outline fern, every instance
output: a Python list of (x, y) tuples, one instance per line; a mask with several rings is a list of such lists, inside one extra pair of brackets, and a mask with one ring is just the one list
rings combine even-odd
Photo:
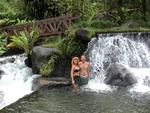
[(40, 73), (43, 77), (47, 76), (46, 77), (53, 74), (54, 69), (56, 60), (60, 57), (57, 55), (52, 55), (49, 60), (48, 63), (44, 64), (41, 65), (40, 69)]
[(18, 48), (23, 49), (26, 54), (31, 54), (32, 48), (33, 48), (36, 41), (38, 40), (39, 36), (39, 32), (38, 31), (34, 29), (34, 31), (33, 29), (30, 33), (26, 32), (20, 32), (20, 35), (18, 36), (11, 36), (11, 41), (13, 41), (6, 46), (10, 48), (12, 47), (14, 47)]

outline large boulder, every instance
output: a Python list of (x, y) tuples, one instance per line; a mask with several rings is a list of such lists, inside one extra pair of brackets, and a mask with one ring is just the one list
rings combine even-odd
[(56, 50), (57, 49), (50, 48), (46, 48), (39, 46), (37, 46), (33, 48), (31, 57), (32, 63), (32, 70), (34, 74), (39, 74), (41, 65), (44, 64), (46, 64), (51, 56), (57, 53)]
[(137, 81), (134, 75), (128, 68), (129, 67), (124, 66), (123, 64), (115, 63), (113, 64), (111, 64), (106, 71), (106, 75), (104, 76), (106, 76), (105, 80), (104, 80), (106, 84), (110, 85), (119, 86), (125, 87), (130, 86), (136, 83)]
[(90, 40), (89, 35), (89, 31), (88, 30), (84, 28), (82, 28), (78, 29), (75, 33), (75, 37), (79, 40), (80, 40), (85, 43), (88, 43)]

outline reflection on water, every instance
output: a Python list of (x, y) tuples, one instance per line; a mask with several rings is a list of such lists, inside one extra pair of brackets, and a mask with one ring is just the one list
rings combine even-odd
[(81, 91), (76, 93), (72, 92), (69, 88), (62, 88), (58, 89), (41, 90), (35, 93), (30, 96), (20, 100), (20, 101), (2, 110), (0, 113), (149, 113), (150, 109), (150, 96), (147, 95), (131, 94), (127, 92), (129, 91), (121, 90), (104, 93), (99, 93), (88, 91)]

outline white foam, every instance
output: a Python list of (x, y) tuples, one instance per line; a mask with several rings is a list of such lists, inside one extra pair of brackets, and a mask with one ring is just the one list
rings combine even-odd
[[(15, 62), (13, 63), (8, 63), (0, 65), (0, 70), (3, 70), (5, 74), (4, 74), (0, 80), (0, 109), (1, 109), (6, 106), (10, 104), (15, 102), (22, 97), (33, 92), (32, 89), (32, 82), (34, 78), (32, 75), (32, 70), (26, 66), (24, 62), (25, 58), (25, 56), (24, 55), (21, 55), (17, 56), (13, 56), (9, 58), (15, 58)], [(4, 60), (8, 58), (7, 56), (6, 58), (2, 58), (2, 60)]]
[(90, 76), (90, 80), (87, 86), (86, 87), (92, 89), (90, 90), (94, 90), (99, 91), (99, 90), (104, 91), (108, 91), (112, 90), (111, 87), (110, 87), (104, 83), (105, 75), (106, 71), (105, 71), (108, 66), (112, 64), (110, 63), (119, 63), (128, 66), (129, 69), (134, 73), (136, 77), (138, 82), (133, 87), (128, 90), (131, 92), (138, 92), (143, 93), (150, 92), (150, 55), (148, 46), (146, 44), (141, 38), (139, 34), (138, 36), (140, 37), (135, 37), (140, 39), (140, 40), (137, 39), (136, 41), (132, 39), (130, 39), (126, 37), (121, 34), (117, 34), (119, 35), (111, 36), (109, 35), (104, 37), (100, 35), (99, 38), (93, 38), (91, 42), (90, 42), (87, 50), (86, 53), (88, 55), (90, 62), (91, 67)]

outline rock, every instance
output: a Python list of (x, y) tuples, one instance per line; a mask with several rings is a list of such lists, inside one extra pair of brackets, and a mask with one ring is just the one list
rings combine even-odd
[(63, 77), (54, 77), (50, 78), (43, 78), (39, 79), (39, 86), (40, 88), (47, 87), (47, 88), (52, 87), (59, 87), (70, 86), (71, 84), (71, 82), (67, 79)]
[(32, 63), (31, 56), (29, 53), (27, 59), (25, 59), (25, 64), (29, 67), (31, 68), (32, 67)]
[(16, 58), (7, 58), (9, 59), (2, 60), (1, 59), (0, 64), (13, 63), (14, 63), (15, 59)]
[(108, 12), (104, 12), (100, 13), (94, 16), (92, 20), (115, 20), (116, 19), (113, 15)]
[(89, 31), (88, 30), (84, 28), (82, 28), (78, 29), (75, 33), (75, 36), (77, 39), (82, 41), (83, 42), (88, 43), (90, 40), (89, 35)]
[(106, 75), (105, 75), (106, 77), (104, 81), (105, 83), (109, 85), (120, 86), (125, 87), (130, 86), (136, 83), (137, 81), (134, 75), (127, 67), (122, 64), (116, 63), (112, 64), (111, 64), (106, 71)]
[(40, 83), (39, 82), (41, 78), (41, 75), (33, 75), (32, 78), (33, 76), (32, 87), (32, 91), (35, 91), (39, 89)]
[(4, 71), (0, 70), (0, 75), (3, 75), (4, 73)]
[(56, 50), (52, 48), (46, 48), (39, 46), (37, 46), (33, 48), (31, 57), (32, 63), (32, 70), (34, 74), (39, 74), (39, 71), (42, 64), (46, 64), (51, 56), (55, 54), (56, 54)]
[(16, 48), (9, 48), (6, 52), (1, 55), (0, 56), (1, 57), (3, 57), (15, 55), (24, 53), (24, 51), (20, 49)]
[(1, 70), (0, 71), (0, 80), (2, 77), (4, 73), (5, 75), (5, 72)]

